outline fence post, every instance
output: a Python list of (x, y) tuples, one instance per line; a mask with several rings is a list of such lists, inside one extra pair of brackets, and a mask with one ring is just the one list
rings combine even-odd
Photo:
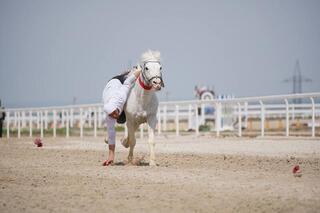
[(314, 99), (315, 98), (311, 97), (310, 98), (312, 105), (312, 137), (315, 137), (315, 104)]
[(292, 121), (296, 120), (295, 119), (295, 105), (293, 102), (291, 105), (292, 111), (291, 109), (292, 115)]
[(33, 126), (31, 125), (33, 125), (32, 118), (32, 111), (29, 111), (29, 137), (32, 137)]
[(246, 102), (244, 104), (244, 108), (245, 120), (243, 121), (245, 121), (244, 125), (246, 129), (248, 126), (248, 102)]
[(203, 124), (204, 126), (205, 122), (205, 104), (202, 103), (201, 106), (201, 124)]
[(6, 116), (7, 118), (6, 119), (7, 133), (7, 137), (9, 140), (10, 136), (10, 111), (7, 111)]
[(65, 119), (66, 123), (65, 121), (66, 129), (66, 138), (69, 138), (70, 134), (69, 133), (69, 126), (70, 120), (69, 122), (70, 117), (69, 112), (67, 109), (65, 112), (66, 114)]
[(25, 128), (26, 126), (26, 118), (25, 111), (22, 111), (21, 114), (21, 120), (22, 118), (21, 124), (22, 128)]
[(65, 128), (66, 118), (65, 110), (63, 109), (61, 112), (61, 127), (64, 128)]
[(192, 120), (192, 107), (190, 103), (188, 106), (188, 129), (192, 129), (193, 127), (193, 126), (192, 123), (193, 125)]
[(261, 135), (263, 138), (264, 134), (264, 132), (265, 128), (264, 130), (265, 126), (264, 128), (265, 116), (265, 110), (263, 102), (260, 100), (259, 102), (261, 106)]
[(167, 105), (165, 105), (163, 109), (163, 131), (167, 131)]
[(97, 110), (95, 107), (93, 111), (94, 115), (94, 137), (97, 137)]
[(43, 138), (44, 137), (43, 128), (43, 113), (41, 110), (40, 115), (40, 137)]
[(57, 119), (57, 114), (56, 110), (53, 110), (53, 137), (55, 138), (56, 137), (56, 133)]
[(100, 106), (98, 109), (98, 128), (101, 128), (102, 124), (102, 110)]
[(18, 132), (18, 138), (22, 137), (21, 136), (21, 121), (20, 112), (17, 112), (17, 118)]
[(179, 136), (179, 107), (177, 104), (175, 107), (175, 112), (176, 116), (175, 117), (176, 131), (176, 136)]
[(15, 111), (14, 114), (14, 128), (18, 127), (17, 126), (17, 121), (18, 123), (17, 117), (17, 113), (19, 113)]
[(216, 105), (215, 123), (216, 132), (216, 136), (218, 137), (220, 136), (221, 124), (221, 102), (217, 102)]
[(74, 111), (72, 107), (70, 110), (70, 127), (73, 128), (74, 126)]
[(90, 129), (92, 126), (92, 117), (91, 112), (92, 114), (92, 110), (90, 107), (88, 110), (88, 121)]
[(80, 124), (80, 138), (83, 138), (83, 110), (84, 109), (80, 108), (80, 116), (79, 114), (80, 118), (80, 122), (79, 120)]
[(241, 105), (238, 101), (237, 105), (238, 103), (238, 136), (241, 137), (242, 135), (242, 118), (241, 109)]
[(199, 136), (199, 118), (198, 112), (197, 108), (198, 110), (198, 106), (196, 103), (194, 106), (195, 120), (195, 128), (196, 136)]
[(41, 112), (37, 111), (37, 129), (40, 129), (40, 113)]
[(290, 128), (289, 119), (289, 107), (288, 100), (287, 99), (283, 100), (285, 101), (286, 107), (286, 135), (288, 138), (289, 134), (289, 126)]
[(48, 112), (46, 109), (44, 119), (45, 126), (45, 129), (48, 129)]

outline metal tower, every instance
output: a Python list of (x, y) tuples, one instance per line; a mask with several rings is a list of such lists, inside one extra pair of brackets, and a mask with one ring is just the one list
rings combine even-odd
[[(296, 94), (297, 93), (302, 93), (302, 83), (305, 82), (309, 82), (313, 81), (309, 78), (305, 77), (301, 74), (300, 64), (298, 59), (297, 59), (295, 64), (293, 76), (289, 78), (284, 80), (285, 83), (292, 83), (293, 88), (292, 93)], [(295, 103), (301, 103), (301, 100), (294, 100)]]
[(294, 72), (293, 76), (289, 78), (284, 80), (285, 83), (293, 83), (293, 88), (292, 93), (296, 94), (297, 93), (302, 93), (302, 83), (305, 82), (309, 82), (313, 81), (309, 78), (302, 76), (300, 66), (299, 60), (296, 60), (296, 63), (294, 68)]

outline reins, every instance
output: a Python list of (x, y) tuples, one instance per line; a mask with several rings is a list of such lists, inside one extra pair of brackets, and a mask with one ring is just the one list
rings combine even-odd
[(144, 89), (147, 90), (151, 90), (152, 88), (153, 87), (145, 84), (144, 83), (142, 79), (141, 81), (141, 74), (138, 78), (139, 85)]

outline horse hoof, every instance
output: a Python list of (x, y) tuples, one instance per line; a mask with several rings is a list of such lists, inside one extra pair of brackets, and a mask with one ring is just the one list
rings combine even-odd
[(156, 161), (150, 161), (149, 166), (155, 167), (156, 166), (157, 166), (155, 162)]

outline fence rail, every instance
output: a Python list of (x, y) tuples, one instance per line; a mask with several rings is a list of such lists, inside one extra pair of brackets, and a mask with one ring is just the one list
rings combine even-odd
[[(302, 120), (306, 125), (311, 137), (315, 137), (319, 135), (320, 117), (320, 92), (318, 93), (311, 93), (284, 95), (253, 97), (239, 98), (224, 100), (200, 100), (160, 102), (158, 110), (158, 133), (169, 131), (174, 131), (178, 137), (182, 131), (189, 130), (194, 130), (194, 135), (199, 135), (199, 127), (212, 123), (210, 130), (218, 136), (226, 130), (235, 132), (240, 138), (248, 128), (248, 122), (254, 121), (259, 123), (259, 136), (265, 136), (266, 126), (270, 119), (278, 119), (279, 126), (284, 120), (284, 135), (289, 137), (291, 132), (290, 125), (296, 120)], [(45, 137), (45, 130), (52, 129), (52, 137), (57, 137), (57, 129), (64, 129), (66, 138), (70, 136), (70, 129), (77, 129), (79, 137), (84, 137), (84, 129), (92, 129), (93, 137), (97, 137), (98, 130), (104, 127), (104, 121), (105, 115), (102, 104), (88, 104), (84, 105), (75, 105), (32, 108), (17, 108), (5, 109), (6, 117), (4, 126), (7, 138), (11, 137), (13, 131), (16, 131), (17, 138), (21, 138), (21, 131), (28, 132), (28, 137), (33, 137), (34, 128), (40, 131), (40, 137)], [(143, 125), (140, 129), (142, 137), (143, 129)]]

